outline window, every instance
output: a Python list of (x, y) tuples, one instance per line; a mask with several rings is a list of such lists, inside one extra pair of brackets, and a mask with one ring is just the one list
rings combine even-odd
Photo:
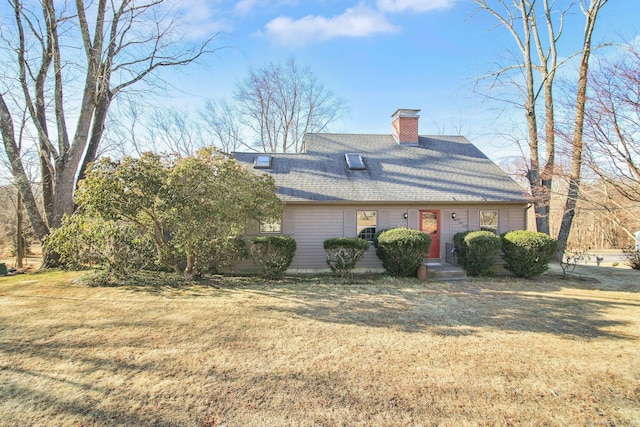
[(259, 233), (262, 234), (280, 234), (282, 230), (281, 221), (265, 221), (260, 223), (259, 229)]
[(272, 166), (272, 156), (267, 154), (259, 154), (255, 156), (254, 164), (254, 168), (259, 169), (270, 169)]
[(480, 213), (480, 229), (484, 231), (489, 231), (493, 232), (497, 234), (498, 230), (498, 210), (481, 210)]
[(347, 153), (346, 155), (345, 153), (345, 158), (348, 165), (351, 170), (362, 170), (366, 169), (366, 167), (362, 158), (360, 154), (354, 153)]
[(357, 237), (370, 241), (373, 241), (373, 238), (376, 232), (377, 224), (377, 211), (357, 211), (356, 220), (357, 233)]

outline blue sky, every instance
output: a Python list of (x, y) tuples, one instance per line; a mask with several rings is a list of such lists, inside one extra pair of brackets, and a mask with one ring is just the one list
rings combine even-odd
[[(390, 116), (398, 108), (421, 109), (420, 134), (464, 134), (494, 160), (503, 162), (507, 156), (518, 154), (509, 139), (497, 135), (501, 133), (511, 134), (525, 125), (522, 111), (500, 111), (505, 105), (489, 101), (471, 89), (476, 78), (505, 64), (505, 49), (513, 49), (513, 40), (503, 28), (494, 28), (496, 20), (485, 12), (477, 12), (473, 0), (166, 0), (182, 11), (187, 24), (186, 38), (196, 40), (219, 33), (212, 46), (222, 48), (195, 65), (179, 71), (167, 70), (161, 77), (170, 83), (169, 91), (162, 98), (162, 105), (198, 109), (209, 99), (230, 99), (235, 85), (253, 67), (260, 67), (271, 61), (281, 63), (292, 57), (302, 66), (310, 66), (324, 86), (346, 100), (349, 110), (342, 120), (333, 124), (328, 131), (352, 133), (391, 133)], [(640, 41), (640, 0), (610, 0), (600, 15), (594, 42)], [(573, 52), (580, 43), (584, 19), (577, 7), (568, 20), (560, 51), (561, 56)], [(0, 5), (0, 14), (8, 13), (8, 5), (4, 1)], [(555, 0), (562, 5), (573, 0)], [(24, 0), (35, 5), (37, 0)]]
[[(207, 98), (229, 98), (237, 81), (246, 75), (250, 67), (258, 67), (270, 61), (281, 62), (294, 56), (299, 65), (310, 66), (323, 85), (348, 101), (349, 113), (329, 130), (336, 132), (361, 133), (390, 133), (390, 115), (398, 108), (421, 109), (420, 130), (422, 134), (463, 133), (495, 160), (513, 153), (507, 140), (495, 135), (521, 123), (522, 112), (500, 112), (502, 105), (489, 102), (472, 90), (474, 79), (504, 63), (505, 48), (513, 49), (512, 38), (501, 28), (492, 29), (496, 20), (485, 12), (475, 13), (476, 8), (472, 0), (257, 0), (223, 1), (190, 0), (193, 35), (222, 31), (218, 44), (227, 46), (202, 64), (188, 71), (188, 77), (174, 83), (184, 94), (175, 94), (175, 102), (193, 105)], [(633, 40), (640, 30), (640, 0), (610, 0), (601, 13), (595, 42)], [(559, 55), (567, 54), (580, 44), (583, 27), (583, 17), (577, 8), (567, 23), (565, 40)]]

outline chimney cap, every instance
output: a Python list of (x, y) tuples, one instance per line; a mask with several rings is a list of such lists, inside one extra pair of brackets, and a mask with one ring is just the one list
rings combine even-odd
[(419, 117), (418, 113), (422, 110), (418, 109), (399, 109), (395, 111), (391, 117), (395, 119), (399, 117)]

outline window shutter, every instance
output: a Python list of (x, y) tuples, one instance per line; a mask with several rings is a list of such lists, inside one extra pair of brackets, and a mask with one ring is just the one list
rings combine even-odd
[(468, 230), (473, 231), (479, 230), (480, 229), (480, 225), (479, 210), (477, 209), (470, 209), (468, 212)]
[(293, 210), (285, 208), (283, 212), (282, 223), (282, 232), (286, 235), (290, 235), (294, 234), (294, 226), (295, 222), (294, 220), (295, 216)]
[(509, 210), (507, 209), (502, 209), (498, 211), (498, 234), (500, 234), (509, 231), (511, 226), (510, 223), (510, 219)]
[(445, 238), (446, 241), (450, 241), (449, 236), (451, 236), (451, 228), (452, 230), (451, 221), (451, 216), (452, 210), (442, 210), (440, 216), (440, 224), (441, 236)]
[(377, 225), (376, 229), (378, 230), (391, 227), (390, 226), (389, 219), (389, 211), (387, 210), (380, 210), (378, 212)]
[(418, 211), (416, 210), (410, 210), (409, 209), (408, 214), (407, 228), (414, 229), (419, 229), (418, 224)]
[(356, 210), (343, 210), (343, 237), (357, 237), (356, 222)]

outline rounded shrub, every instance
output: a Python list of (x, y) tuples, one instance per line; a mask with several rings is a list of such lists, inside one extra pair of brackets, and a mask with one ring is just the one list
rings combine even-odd
[(464, 234), (464, 254), (462, 258), (462, 265), (469, 276), (477, 276), (488, 271), (494, 263), (502, 245), (501, 237), (490, 231), (472, 231)]
[(291, 263), (295, 254), (296, 248), (296, 243), (294, 239), (288, 236), (259, 236), (250, 240), (250, 251), (255, 263), (262, 269), (263, 274), (266, 278), (275, 279), (283, 277), (287, 269)]
[(554, 256), (558, 249), (558, 241), (543, 233), (525, 230), (518, 230), (505, 233), (502, 238), (502, 243), (503, 257), (505, 261), (505, 268), (516, 276), (528, 278), (540, 275), (548, 269), (548, 264)]
[(467, 245), (465, 241), (465, 236), (474, 231), (465, 231), (457, 233), (453, 236), (453, 240), (455, 248), (457, 258), (460, 265), (464, 265), (464, 260), (467, 248)]
[(355, 266), (358, 261), (363, 258), (370, 246), (369, 242), (363, 239), (354, 237), (353, 238), (340, 237), (324, 240), (324, 248), (327, 255), (326, 261), (331, 270), (336, 274), (342, 277), (347, 276)]
[(378, 239), (380, 235), (381, 234), (391, 229), (387, 228), (380, 228), (382, 229), (378, 229), (374, 235), (373, 238), (372, 242), (373, 246), (377, 248), (377, 245)]
[(395, 228), (382, 231), (374, 239), (374, 244), (376, 247), (376, 253), (386, 271), (391, 275), (406, 276), (411, 276), (415, 275), (418, 267), (424, 260), (431, 244), (431, 240), (430, 236), (417, 230), (405, 228)]

